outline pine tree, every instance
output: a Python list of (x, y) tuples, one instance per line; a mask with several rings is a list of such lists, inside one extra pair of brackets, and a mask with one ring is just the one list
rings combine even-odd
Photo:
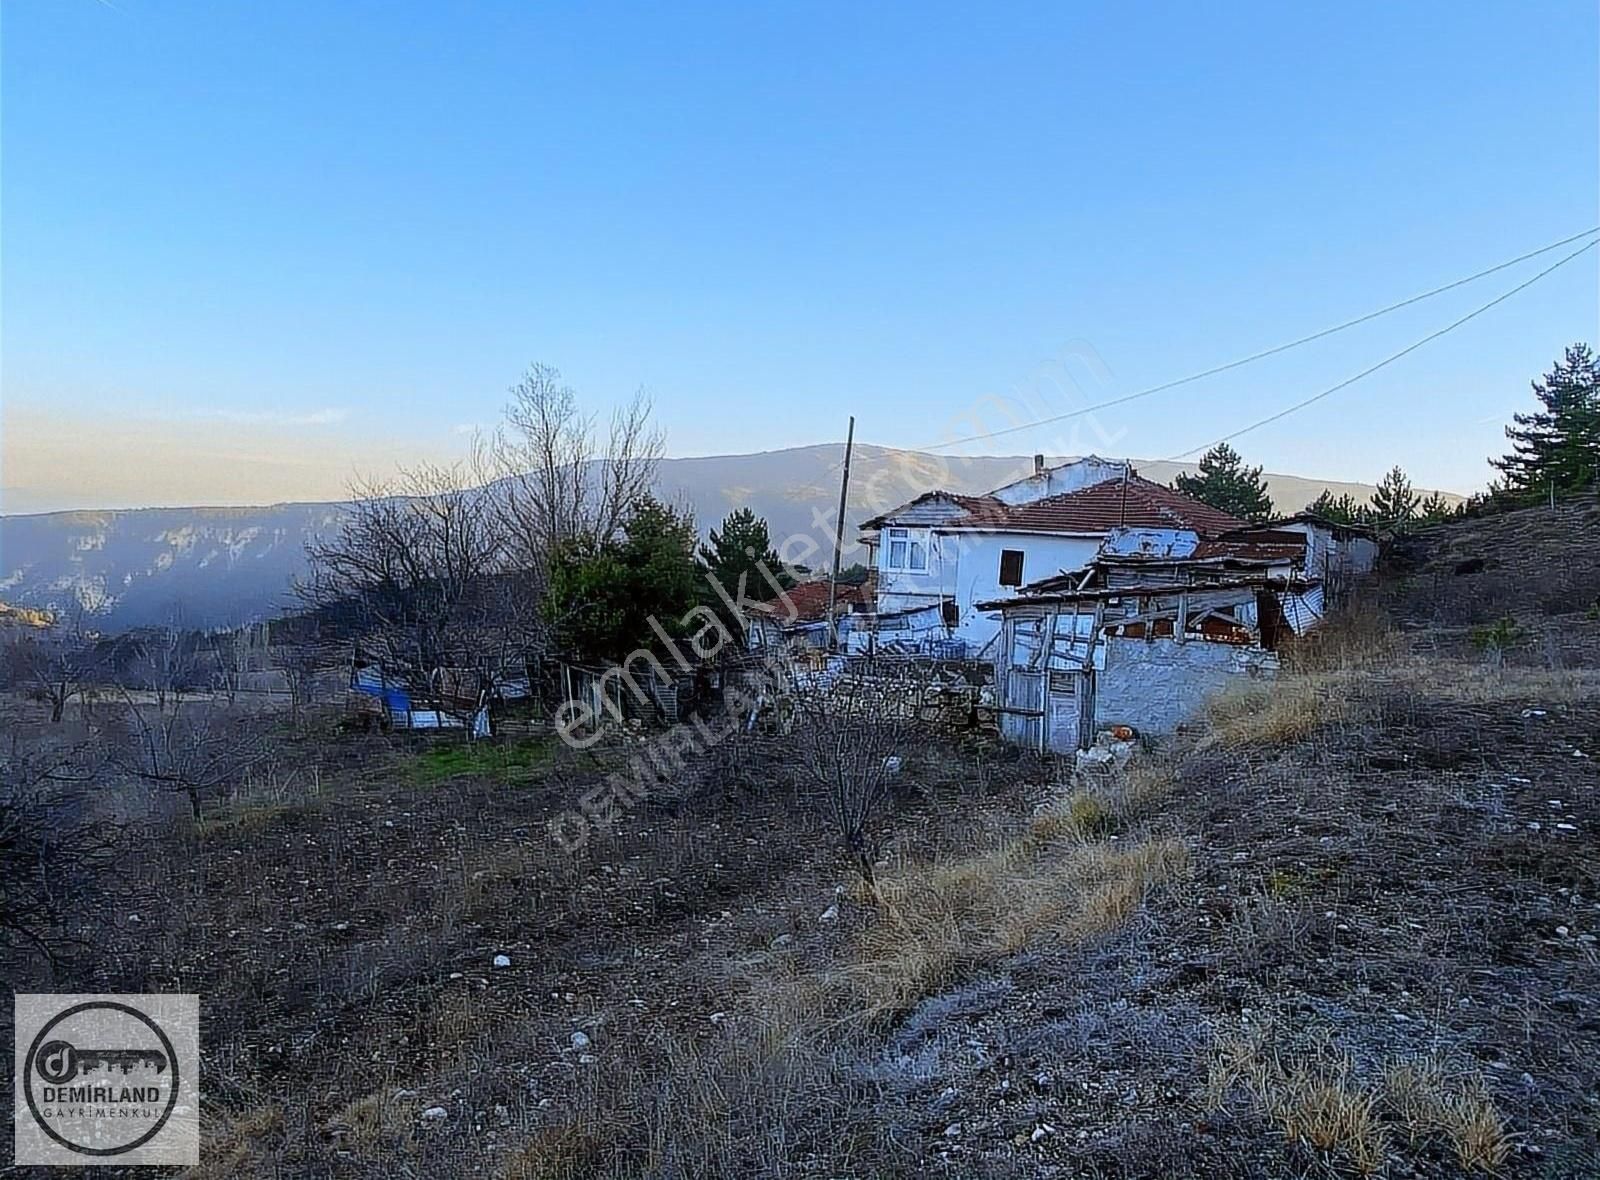
[(1460, 515), (1460, 510), (1448, 502), (1441, 493), (1436, 491), (1431, 493), (1420, 502), (1417, 511), (1418, 520), (1429, 523), (1435, 523)]
[[(780, 587), (786, 589), (795, 583), (771, 544), (767, 522), (748, 508), (741, 508), (727, 515), (719, 528), (710, 529), (709, 544), (700, 546), (699, 555), (709, 577), (716, 579), (730, 597), (736, 600), (741, 596), (741, 577), (743, 581), (743, 597), (753, 601), (766, 600), (774, 595), (771, 579), (776, 579)], [(713, 599), (722, 615), (728, 613), (718, 594)], [(726, 619), (732, 625), (742, 627), (741, 619)]]
[(1600, 480), (1600, 362), (1587, 344), (1577, 343), (1565, 350), (1564, 359), (1531, 388), (1544, 409), (1535, 412), (1515, 414), (1505, 432), (1512, 445), (1512, 453), (1490, 461), (1505, 477), (1493, 489), (1499, 498), (1523, 504), (1553, 495), (1562, 496), (1586, 490)]
[(1422, 497), (1413, 489), (1411, 481), (1397, 464), (1382, 478), (1371, 499), (1371, 512), (1374, 523), (1383, 528), (1395, 531), (1402, 531), (1416, 518)]
[(1330, 489), (1326, 489), (1306, 507), (1305, 512), (1334, 523), (1355, 526), (1370, 524), (1372, 515), (1371, 509), (1346, 492), (1335, 498)]
[(1240, 455), (1225, 442), (1218, 444), (1200, 458), (1197, 474), (1178, 474), (1173, 486), (1178, 490), (1216, 508), (1243, 519), (1260, 522), (1270, 519), (1273, 514), (1273, 505), (1260, 467), (1246, 467)]

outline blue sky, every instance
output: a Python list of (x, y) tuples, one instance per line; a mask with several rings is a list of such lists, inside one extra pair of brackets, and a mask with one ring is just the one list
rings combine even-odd
[[(4, 487), (11, 510), (102, 501), (236, 501), (331, 494), (353, 465), (455, 450), (467, 425), (491, 422), (523, 365), (554, 363), (598, 410), (646, 386), (676, 455), (747, 451), (839, 439), (850, 412), (864, 441), (910, 447), (947, 437), (987, 394), (1053, 412), (1183, 375), (1356, 315), (1600, 223), (1600, 36), (1594, 3), (1041, 6), (167, 4), (138, 0), (19, 0), (3, 10)], [(1275, 471), (1368, 480), (1399, 461), (1423, 484), (1465, 490), (1482, 483), (1503, 422), (1566, 343), (1600, 336), (1595, 251), (1499, 308), (1344, 393), (1240, 440), (1240, 450)], [(1157, 459), (1198, 445), (1356, 372), (1534, 273), (1533, 262), (1325, 342), (1080, 423), (969, 449), (1005, 453), (1086, 449)], [(127, 472), (136, 453), (117, 439), (138, 439), (160, 472)]]

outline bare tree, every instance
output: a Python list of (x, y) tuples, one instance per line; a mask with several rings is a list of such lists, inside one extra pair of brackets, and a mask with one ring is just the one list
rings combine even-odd
[(139, 683), (155, 695), (158, 709), (164, 711), (170, 701), (176, 703), (193, 683), (198, 668), (197, 635), (184, 626), (181, 608), (173, 608), (167, 622), (142, 634), (138, 640), (135, 668)]
[(880, 848), (873, 828), (893, 792), (900, 757), (908, 749), (926, 678), (910, 663), (887, 675), (851, 674), (838, 660), (827, 669), (797, 676), (793, 702), (793, 727), (798, 755), (805, 774), (826, 798), (841, 846), (868, 886), (875, 886), (874, 864)]
[(392, 482), (369, 481), (355, 489), (354, 503), (340, 533), (308, 544), (310, 578), (296, 588), (306, 605), (349, 616), (385, 664), (419, 686), (477, 646), (485, 615), (487, 589), (506, 566), (507, 550), (498, 531), (492, 490), (475, 481), (467, 467), (426, 465), (405, 470)]
[(232, 705), (236, 700), (247, 668), (248, 656), (248, 629), (241, 628), (212, 635), (210, 652), (212, 665), (211, 680), (214, 688)]
[(9, 750), (0, 760), (0, 944), (21, 943), (35, 948), (55, 967), (64, 943), (72, 941), (63, 930), (63, 919), (92, 909), (92, 897), (121, 850), (121, 829), (103, 818), (92, 818), (85, 788), (90, 774), (70, 756), (52, 758), (20, 754), (14, 739)]
[(312, 700), (317, 674), (326, 665), (319, 646), (307, 643), (285, 643), (274, 652), (274, 664), (282, 673), (289, 695), (291, 722), (297, 726), (302, 723), (307, 708)]
[(606, 439), (600, 441), (596, 417), (582, 413), (575, 393), (552, 367), (534, 364), (513, 388), (502, 426), (479, 447), (481, 467), (495, 476), (500, 522), (519, 568), (538, 571), (556, 546), (580, 539), (602, 542), (618, 534), (633, 504), (651, 490), (664, 446), (664, 436), (651, 420), (651, 404), (642, 391), (612, 415)]
[(22, 633), (12, 638), (6, 652), (8, 677), (16, 686), (49, 705), (52, 722), (60, 723), (71, 700), (82, 697), (103, 662), (96, 638), (85, 626), (83, 610), (77, 609), (47, 630)]
[(204, 801), (221, 787), (240, 778), (268, 755), (266, 724), (261, 717), (236, 714), (217, 701), (179, 700), (168, 711), (153, 711), (128, 701), (128, 711), (132, 732), (128, 746), (118, 757), (124, 768), (157, 789), (181, 794), (188, 800), (194, 820), (202, 817)]

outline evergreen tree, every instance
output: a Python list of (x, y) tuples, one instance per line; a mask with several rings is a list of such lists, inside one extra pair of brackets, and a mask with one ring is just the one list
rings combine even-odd
[[(736, 600), (763, 601), (774, 596), (773, 580), (785, 590), (795, 583), (771, 544), (767, 522), (746, 507), (728, 514), (720, 528), (710, 530), (708, 545), (701, 545), (699, 552), (707, 577), (716, 581), (727, 597)], [(707, 585), (707, 600), (733, 634), (742, 633), (745, 621), (729, 608), (723, 596)]]
[(1373, 522), (1380, 527), (1394, 531), (1402, 531), (1416, 518), (1421, 499), (1402, 469), (1397, 464), (1385, 475), (1373, 494), (1371, 501), (1371, 515)]
[(1451, 504), (1438, 492), (1432, 492), (1420, 502), (1417, 511), (1417, 516), (1420, 521), (1431, 523), (1439, 522), (1460, 515), (1459, 509)]
[(794, 583), (771, 544), (767, 522), (748, 508), (741, 508), (726, 516), (720, 528), (710, 529), (709, 544), (700, 546), (699, 555), (709, 575), (715, 577), (733, 598), (738, 596), (741, 575), (745, 580), (747, 597), (758, 600), (770, 597), (772, 593), (768, 577), (761, 572), (762, 564), (785, 590)]
[(692, 516), (648, 496), (636, 502), (619, 539), (598, 543), (591, 540), (571, 542), (557, 551), (552, 561), (547, 609), (562, 645), (578, 658), (617, 663), (641, 647), (657, 647), (660, 640), (648, 623), (652, 617), (670, 637), (684, 634), (683, 618), (704, 599), (704, 583), (695, 558), (696, 535)]
[(1260, 466), (1252, 468), (1245, 466), (1240, 455), (1225, 442), (1218, 444), (1200, 458), (1197, 474), (1178, 474), (1173, 486), (1178, 490), (1214, 507), (1243, 519), (1260, 522), (1272, 518), (1273, 507)]
[(1371, 522), (1371, 509), (1348, 493), (1335, 497), (1330, 489), (1326, 489), (1306, 507), (1306, 512), (1334, 523), (1355, 526), (1365, 525)]
[(1600, 362), (1587, 344), (1579, 343), (1566, 349), (1564, 359), (1531, 388), (1543, 408), (1535, 413), (1517, 413), (1505, 432), (1512, 445), (1512, 453), (1490, 461), (1505, 477), (1493, 489), (1500, 498), (1522, 503), (1586, 490), (1600, 480)]

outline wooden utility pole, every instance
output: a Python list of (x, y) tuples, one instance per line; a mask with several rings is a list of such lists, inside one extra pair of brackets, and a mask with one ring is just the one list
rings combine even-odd
[(854, 415), (849, 418), (835, 536), (835, 544), (829, 590), (827, 620), (830, 650), (837, 651), (839, 636), (835, 613), (837, 582), (840, 572), (842, 545), (853, 442)]

